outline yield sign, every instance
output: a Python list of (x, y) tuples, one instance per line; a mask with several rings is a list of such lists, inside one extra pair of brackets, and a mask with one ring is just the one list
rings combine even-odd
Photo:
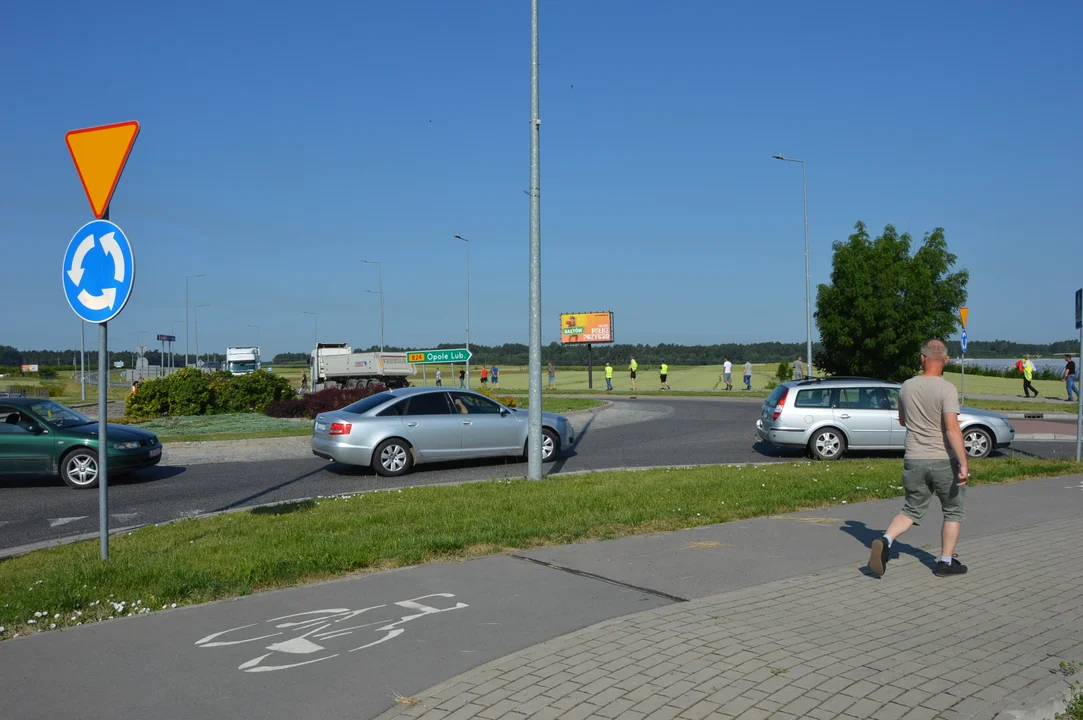
[(111, 198), (139, 131), (139, 124), (135, 120), (121, 123), (75, 130), (66, 133), (67, 145), (78, 172), (95, 217), (102, 218), (108, 209)]

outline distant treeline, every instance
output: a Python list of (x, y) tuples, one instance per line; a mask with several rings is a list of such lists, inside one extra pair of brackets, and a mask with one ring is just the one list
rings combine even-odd
[[(0, 367), (18, 367), (24, 364), (33, 364), (50, 367), (65, 366), (77, 367), (79, 362), (79, 349), (41, 351), (37, 350), (26, 350), (22, 351), (10, 346), (0, 345)], [(122, 351), (109, 351), (109, 363), (121, 361), (127, 369), (135, 366), (135, 353), (129, 349)], [(86, 356), (87, 369), (97, 367), (98, 354), (96, 336), (92, 348), (88, 333)], [(150, 365), (159, 365), (161, 360), (161, 351), (148, 349), (144, 356)], [(211, 362), (224, 362), (224, 354), (211, 353), (200, 353), (200, 359)], [(176, 362), (178, 367), (183, 364), (183, 347), (177, 355)], [(189, 356), (191, 362), (195, 363), (195, 355), (193, 351)]]
[[(986, 341), (968, 341), (967, 356), (974, 358), (1005, 359), (1018, 359), (1027, 353), (1033, 356), (1060, 357), (1067, 353), (1078, 355), (1080, 348), (1078, 339), (1057, 342), (1049, 344), (1025, 344), (1002, 340)], [(961, 354), (961, 344), (956, 340), (948, 340), (949, 355), (958, 358)]]

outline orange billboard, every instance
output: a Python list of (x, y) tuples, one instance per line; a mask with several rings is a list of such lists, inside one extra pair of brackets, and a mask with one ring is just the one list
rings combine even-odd
[(613, 343), (613, 312), (586, 312), (584, 313), (568, 313), (560, 315), (561, 339), (561, 344)]

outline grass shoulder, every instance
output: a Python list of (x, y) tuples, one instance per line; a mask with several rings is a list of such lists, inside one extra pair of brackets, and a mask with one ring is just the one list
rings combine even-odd
[[(305, 501), (144, 528), (114, 538), (109, 564), (99, 562), (97, 541), (50, 548), (0, 562), (0, 638), (172, 606), (197, 603), (362, 572), (560, 544), (679, 529), (900, 495), (901, 459), (830, 463), (786, 462), (755, 465), (603, 472), (552, 477), (540, 482), (502, 480), (447, 487), (422, 487)], [(974, 484), (996, 483), (1079, 472), (1081, 465), (1067, 461), (1015, 459), (974, 462)]]

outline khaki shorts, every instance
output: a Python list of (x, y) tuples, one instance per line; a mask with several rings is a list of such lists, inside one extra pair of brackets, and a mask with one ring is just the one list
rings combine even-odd
[(918, 526), (927, 512), (934, 494), (939, 498), (945, 521), (962, 522), (965, 517), (964, 503), (966, 486), (959, 486), (956, 481), (957, 477), (952, 461), (948, 460), (904, 460), (903, 483), (905, 491), (905, 502), (902, 514), (910, 518)]

